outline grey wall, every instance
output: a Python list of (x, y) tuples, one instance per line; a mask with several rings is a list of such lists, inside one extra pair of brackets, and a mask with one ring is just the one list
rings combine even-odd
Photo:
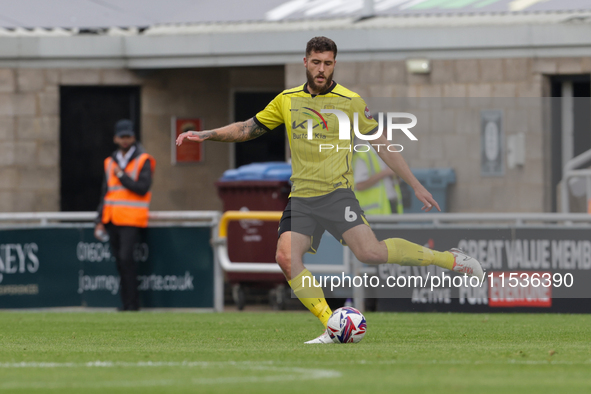
[(234, 89), (245, 89), (279, 91), (283, 89), (284, 67), (260, 67), (183, 69), (136, 73), (122, 69), (38, 69), (10, 68), (0, 69), (0, 212), (34, 211), (59, 211), (60, 172), (59, 163), (60, 154), (68, 154), (59, 150), (59, 85), (140, 85), (142, 89), (141, 97), (142, 137), (145, 147), (157, 160), (157, 169), (154, 177), (152, 210), (199, 210), (222, 209), (213, 184), (230, 165), (230, 144), (210, 143), (205, 144), (205, 161), (199, 164), (172, 166), (171, 161), (171, 117), (202, 117), (205, 128), (221, 127), (230, 121), (231, 94)]
[[(549, 123), (544, 114), (544, 109), (537, 98), (549, 95), (547, 75), (591, 73), (591, 58), (520, 58), (433, 60), (431, 64), (432, 72), (426, 75), (408, 74), (404, 61), (339, 62), (337, 57), (335, 80), (366, 98), (387, 97), (419, 97), (466, 98), (465, 103), (457, 108), (430, 108), (418, 116), (417, 143), (404, 143), (404, 157), (412, 168), (450, 167), (455, 169), (458, 181), (450, 190), (449, 209), (453, 212), (541, 212), (550, 210), (550, 134)], [(465, 114), (474, 101), (480, 103), (482, 109), (503, 109), (505, 122), (505, 137), (521, 132), (525, 133), (526, 159), (524, 166), (506, 170), (502, 177), (484, 177), (480, 175), (481, 143), (479, 117), (468, 118)], [(303, 82), (303, 65), (290, 63), (286, 68), (286, 86), (294, 86)]]

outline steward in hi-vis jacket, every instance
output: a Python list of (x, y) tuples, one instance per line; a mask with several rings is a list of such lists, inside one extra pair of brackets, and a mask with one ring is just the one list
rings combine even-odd
[(124, 119), (116, 123), (114, 141), (118, 148), (113, 154), (104, 161), (104, 176), (101, 199), (99, 204), (95, 230), (95, 236), (102, 241), (110, 240), (111, 252), (115, 258), (120, 278), (120, 292), (123, 306), (118, 310), (129, 311), (139, 311), (139, 297), (137, 276), (138, 264), (134, 259), (134, 248), (140, 240), (140, 229), (147, 227), (151, 194), (150, 190), (155, 164), (154, 158), (145, 152), (142, 146), (136, 141), (132, 121)]

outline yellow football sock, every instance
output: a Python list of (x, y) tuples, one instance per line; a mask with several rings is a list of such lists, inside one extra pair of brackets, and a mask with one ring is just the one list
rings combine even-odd
[[(332, 313), (332, 312), (325, 299), (323, 291), (309, 270), (305, 269), (300, 274), (288, 282), (295, 294), (299, 299), (322, 323), (326, 328), (328, 320)], [(305, 281), (304, 278), (308, 278)]]
[(443, 252), (435, 251), (420, 245), (398, 238), (392, 238), (384, 240), (388, 252), (388, 263), (393, 263), (405, 266), (425, 266), (433, 264), (443, 268), (452, 270), (454, 262), (454, 255), (447, 251)]

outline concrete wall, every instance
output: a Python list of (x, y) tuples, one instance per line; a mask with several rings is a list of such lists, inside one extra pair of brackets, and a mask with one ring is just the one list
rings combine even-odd
[[(173, 69), (136, 73), (121, 69), (0, 69), (0, 211), (59, 211), (59, 85), (140, 85), (142, 89), (142, 133), (144, 145), (158, 160), (154, 183), (153, 210), (220, 209), (221, 205), (213, 185), (230, 163), (230, 145), (219, 143), (205, 143), (205, 163), (172, 167), (170, 157), (170, 116), (202, 116), (206, 128), (221, 127), (230, 121), (232, 91), (243, 89), (278, 91), (301, 84), (306, 80), (303, 64), (290, 64), (285, 67), (254, 67)], [(530, 111), (525, 127), (516, 128), (520, 112), (505, 110), (505, 136), (524, 131), (526, 138), (526, 163), (522, 168), (506, 169), (503, 177), (481, 177), (480, 172), (480, 130), (478, 119), (467, 123), (451, 111), (442, 108), (420, 131), (418, 145), (405, 144), (405, 157), (412, 167), (453, 167), (457, 175), (457, 183), (450, 190), (449, 212), (541, 212), (550, 210), (550, 145), (548, 121), (540, 111)], [(432, 73), (425, 75), (408, 75), (404, 61), (338, 62), (335, 77), (338, 82), (366, 97), (415, 97), (498, 98), (490, 103), (490, 109), (504, 106), (502, 98), (533, 98), (547, 96), (549, 92), (547, 75), (591, 73), (591, 58), (510, 58), (489, 59), (432, 60)]]
[(224, 126), (231, 121), (231, 98), (233, 90), (251, 89), (256, 90), (266, 89), (279, 92), (283, 89), (284, 72), (283, 67), (246, 67), (240, 68), (182, 69), (157, 71), (145, 77), (142, 92), (142, 132), (145, 148), (159, 161), (155, 178), (152, 209), (157, 210), (221, 210), (222, 206), (213, 183), (230, 167), (230, 143), (208, 142), (204, 145), (204, 163), (171, 166), (170, 129), (171, 116), (184, 117), (202, 117), (204, 128), (209, 129)]
[(0, 69), (0, 211), (8, 212), (15, 211), (34, 211), (57, 210), (59, 206), (59, 93), (58, 85), (59, 72), (50, 70)]
[(34, 211), (58, 211), (60, 203), (59, 85), (141, 85), (142, 139), (147, 151), (156, 157), (158, 164), (154, 179), (152, 210), (199, 210), (222, 209), (213, 184), (230, 165), (230, 144), (205, 143), (205, 161), (199, 164), (171, 166), (171, 116), (202, 117), (206, 128), (215, 128), (229, 123), (232, 91), (242, 89), (282, 91), (284, 82), (284, 67), (263, 67), (181, 69), (136, 73), (121, 69), (0, 69), (0, 212)]
[[(480, 118), (475, 116), (470, 122), (457, 114), (460, 109), (441, 108), (432, 111), (426, 127), (419, 128), (417, 144), (404, 143), (404, 155), (410, 166), (418, 168), (441, 167), (452, 167), (456, 170), (457, 182), (450, 190), (449, 212), (541, 212), (550, 210), (550, 128), (541, 106), (537, 108), (502, 108), (519, 101), (525, 107), (542, 100), (504, 100), (500, 98), (533, 98), (547, 96), (549, 92), (547, 75), (591, 73), (591, 58), (509, 58), (495, 59), (432, 60), (431, 73), (426, 75), (408, 74), (404, 61), (371, 61), (362, 63), (338, 62), (335, 71), (335, 80), (364, 97), (446, 97), (467, 98), (466, 103), (470, 103), (470, 98), (492, 98), (482, 109), (504, 109), (505, 137), (520, 132), (525, 132), (526, 150), (525, 166), (512, 169), (505, 168), (505, 175), (500, 177), (483, 177), (480, 173)], [(303, 65), (291, 64), (286, 67), (286, 85), (293, 86), (303, 83)], [(425, 123), (425, 117), (418, 116), (419, 124)], [(529, 119), (523, 120), (524, 113)]]

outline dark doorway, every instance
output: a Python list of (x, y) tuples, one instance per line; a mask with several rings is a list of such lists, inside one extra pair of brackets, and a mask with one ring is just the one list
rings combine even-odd
[[(237, 167), (255, 162), (285, 161), (285, 126), (280, 126), (275, 129), (254, 140), (235, 144), (235, 166)], [(234, 119), (237, 121), (243, 121), (251, 118), (266, 107), (267, 104), (274, 99), (277, 93), (261, 92), (236, 92), (234, 95)]]
[(61, 157), (60, 161), (61, 171), (61, 211), (95, 211), (99, 202), (102, 182), (104, 174), (103, 161), (108, 156), (116, 149), (113, 142), (114, 126), (117, 120), (125, 118), (132, 120), (135, 125), (136, 137), (140, 139), (140, 87), (112, 87), (74, 86), (60, 88), (60, 110), (61, 122), (60, 139)]
[(552, 98), (552, 134), (551, 138), (552, 154), (552, 212), (558, 211), (556, 191), (557, 186), (562, 179), (563, 172), (562, 137), (563, 133), (562, 128), (562, 92), (564, 82), (572, 83), (573, 110), (573, 158), (590, 149), (591, 149), (591, 117), (590, 113), (591, 103), (591, 77), (586, 73), (585, 75), (564, 75), (551, 77)]

